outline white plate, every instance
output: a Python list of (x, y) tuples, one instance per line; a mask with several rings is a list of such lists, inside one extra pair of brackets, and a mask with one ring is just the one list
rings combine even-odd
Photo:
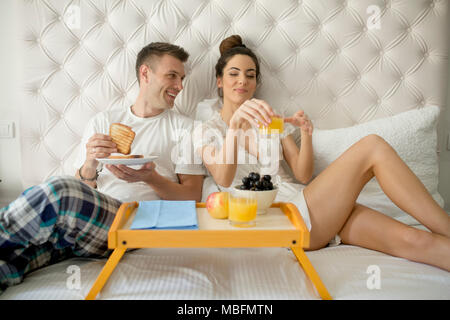
[(97, 160), (102, 163), (104, 164), (117, 165), (126, 165), (131, 166), (138, 165), (142, 165), (149, 162), (156, 160), (159, 156), (154, 156), (148, 155), (150, 156), (146, 156), (143, 158), (113, 159), (105, 158), (98, 158)]

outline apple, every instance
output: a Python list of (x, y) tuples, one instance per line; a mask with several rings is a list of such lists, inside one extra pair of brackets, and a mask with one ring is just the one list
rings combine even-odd
[(220, 219), (227, 219), (228, 217), (228, 202), (229, 196), (228, 192), (213, 192), (207, 197), (206, 202), (206, 208), (208, 212), (213, 218)]

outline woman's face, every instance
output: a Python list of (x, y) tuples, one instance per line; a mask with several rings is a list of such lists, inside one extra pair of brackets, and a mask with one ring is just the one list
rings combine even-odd
[(222, 77), (217, 78), (217, 86), (223, 89), (223, 95), (224, 103), (227, 102), (239, 106), (244, 102), (252, 98), (256, 89), (257, 84), (256, 77), (256, 67), (251, 57), (247, 56), (248, 55), (237, 54), (230, 59), (224, 68)]

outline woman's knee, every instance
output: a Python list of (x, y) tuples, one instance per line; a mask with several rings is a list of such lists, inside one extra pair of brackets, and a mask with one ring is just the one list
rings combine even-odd
[(361, 138), (359, 142), (372, 149), (374, 148), (383, 147), (389, 146), (389, 145), (384, 138), (376, 134), (370, 134), (366, 136), (362, 138)]
[(361, 139), (359, 143), (361, 146), (361, 154), (366, 155), (369, 159), (372, 164), (378, 161), (383, 161), (390, 155), (395, 151), (389, 143), (385, 139), (378, 135), (374, 134), (370, 134)]
[(433, 237), (432, 233), (409, 226), (401, 233), (400, 238), (401, 248), (406, 252), (412, 255), (417, 255), (418, 252), (423, 252), (429, 249), (433, 244)]

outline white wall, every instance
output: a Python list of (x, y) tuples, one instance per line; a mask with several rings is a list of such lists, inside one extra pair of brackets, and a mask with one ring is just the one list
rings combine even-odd
[(18, 127), (19, 123), (19, 110), (20, 102), (18, 98), (19, 86), (19, 79), (21, 60), (18, 56), (20, 52), (18, 47), (19, 41), (15, 29), (18, 22), (17, 15), (17, 0), (0, 0), (0, 36), (2, 43), (0, 50), (0, 120), (15, 121), (15, 135), (13, 139), (4, 139), (0, 138), (0, 178), (2, 181), (0, 184), (0, 203), (8, 202), (18, 196), (22, 190), (22, 186), (20, 173), (21, 169), (19, 137)]
[[(0, 184), (0, 204), (5, 204), (15, 198), (23, 191), (21, 182), (20, 173), (21, 168), (19, 136), (18, 128), (19, 126), (19, 110), (20, 102), (18, 93), (20, 89), (18, 79), (21, 66), (20, 51), (20, 42), (14, 31), (19, 22), (18, 17), (17, 0), (0, 0), (0, 34), (2, 41), (2, 45), (0, 49), (0, 120), (5, 120), (14, 121), (16, 126), (15, 135), (13, 139), (0, 139), (0, 178), (2, 181)], [(446, 149), (447, 143), (447, 136), (450, 132), (450, 93), (448, 99), (448, 107), (443, 118), (442, 117), (439, 135), (440, 139), (440, 174), (439, 191), (444, 198), (446, 203), (446, 209), (450, 211), (450, 151)], [(449, 65), (449, 76), (450, 74), (450, 63)], [(450, 92), (450, 82), (448, 91)]]

